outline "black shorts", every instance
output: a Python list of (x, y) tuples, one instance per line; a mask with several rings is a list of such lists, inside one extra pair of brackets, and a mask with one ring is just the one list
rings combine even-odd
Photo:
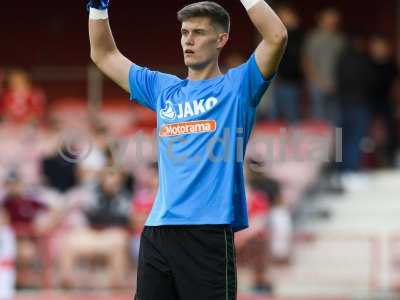
[(171, 226), (145, 227), (141, 237), (138, 268), (137, 289), (135, 300), (235, 300), (237, 296), (237, 284), (234, 241), (234, 234), (228, 225), (194, 225), (192, 226)]

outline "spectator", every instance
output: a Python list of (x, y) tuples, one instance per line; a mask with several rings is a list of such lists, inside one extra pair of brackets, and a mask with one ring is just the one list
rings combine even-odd
[(104, 257), (110, 270), (109, 283), (111, 287), (122, 287), (127, 264), (128, 236), (127, 230), (130, 226), (130, 193), (125, 190), (124, 183), (124, 176), (120, 171), (110, 168), (106, 168), (101, 172), (100, 184), (95, 188), (92, 199), (90, 199), (83, 209), (90, 227), (84, 228), (80, 228), (73, 231), (65, 238), (63, 249), (63, 255), (61, 259), (61, 270), (63, 286), (68, 287), (73, 287), (77, 285), (73, 270), (75, 265), (81, 257), (87, 258)]
[(276, 11), (288, 30), (289, 38), (287, 49), (283, 59), (279, 68), (279, 73), (274, 85), (274, 94), (268, 114), (271, 119), (276, 119), (280, 117), (289, 122), (294, 123), (300, 121), (300, 111), (299, 109), (301, 88), (303, 77), (301, 58), (301, 52), (303, 47), (304, 35), (300, 27), (300, 20), (298, 15), (294, 8), (288, 5), (282, 5)]
[[(371, 100), (371, 87), (373, 83), (373, 69), (364, 47), (364, 40), (359, 36), (352, 38), (351, 45), (348, 45), (339, 58), (337, 71), (338, 93), (340, 98), (342, 119), (341, 123), (343, 130), (343, 156), (342, 171), (351, 175), (360, 170), (361, 164), (361, 141), (366, 137), (371, 121), (369, 104)], [(352, 181), (349, 176), (349, 180), (344, 181), (346, 184)]]
[(155, 199), (158, 188), (158, 166), (157, 162), (153, 162), (149, 164), (150, 172), (150, 180), (147, 185), (138, 191), (133, 199), (132, 203), (133, 223), (134, 233), (131, 244), (131, 253), (134, 260), (137, 261), (139, 255), (140, 241), (140, 236), (142, 232), (149, 213), (150, 213), (153, 203)]
[[(90, 147), (88, 155), (84, 159), (79, 162), (79, 173), (80, 179), (83, 184), (94, 184), (97, 182), (102, 171), (110, 163), (111, 157), (111, 150), (108, 144), (108, 134), (107, 129), (103, 126), (98, 125), (94, 125), (90, 134), (93, 139), (89, 141), (90, 143)], [(85, 145), (89, 142), (86, 140), (82, 141)], [(90, 138), (89, 136), (84, 138)]]
[(3, 116), (5, 120), (17, 124), (38, 123), (43, 116), (45, 111), (46, 98), (43, 92), (39, 89), (33, 86), (28, 74), (24, 71), (20, 70), (12, 70), (7, 77), (8, 86), (4, 93), (3, 100)]
[(235, 237), (235, 242), (238, 260), (238, 264), (250, 267), (253, 274), (253, 287), (255, 291), (272, 293), (272, 283), (270, 279), (266, 277), (269, 265), (268, 237), (267, 230), (267, 217), (269, 210), (268, 198), (262, 188), (266, 179), (261, 173), (254, 172), (249, 166), (246, 171), (248, 174), (248, 180), (247, 197), (249, 216), (249, 228), (244, 231), (237, 233)]
[[(252, 186), (265, 194), (268, 200), (269, 206), (268, 222), (267, 224), (269, 231), (269, 258), (272, 263), (283, 264), (287, 264), (291, 261), (292, 247), (292, 218), (288, 207), (283, 200), (281, 192), (281, 184), (274, 179), (264, 175), (260, 175), (256, 176), (249, 176), (249, 178), (252, 182)], [(251, 164), (251, 168), (255, 170), (259, 169), (261, 163), (253, 161)], [(253, 173), (257, 175), (259, 173)]]
[(265, 182), (264, 190), (268, 197), (271, 208), (268, 225), (271, 233), (270, 242), (270, 250), (271, 260), (276, 264), (286, 264), (290, 263), (292, 252), (293, 251), (292, 247), (293, 231), (292, 218), (287, 205), (285, 204), (281, 195), (281, 186), (276, 180), (270, 179)]
[(318, 26), (316, 30), (311, 33), (305, 42), (305, 51), (304, 62), (305, 72), (311, 94), (312, 110), (312, 118), (325, 121), (335, 124), (338, 119), (337, 112), (337, 108), (338, 104), (335, 96), (337, 87), (336, 82), (335, 71), (338, 57), (345, 45), (345, 40), (343, 36), (339, 31), (340, 15), (338, 11), (334, 8), (328, 8), (321, 11), (318, 18)]
[(65, 145), (60, 145), (57, 137), (60, 133), (60, 131), (56, 124), (54, 124), (49, 130), (49, 140), (50, 146), (49, 153), (41, 160), (41, 171), (43, 178), (43, 183), (48, 187), (52, 188), (61, 193), (65, 193), (76, 185), (78, 180), (77, 177), (77, 168), (75, 160), (76, 156), (70, 153)]
[(47, 206), (42, 202), (26, 194), (24, 185), (16, 172), (10, 172), (5, 181), (5, 188), (6, 192), (4, 197), (2, 200), (2, 205), (9, 219), (11, 226), (16, 232), (27, 233), (35, 233), (35, 222), (40, 213), (47, 210)]
[(383, 36), (376, 35), (370, 39), (369, 46), (370, 54), (373, 64), (373, 69), (375, 81), (373, 86), (372, 97), (373, 95), (372, 104), (373, 118), (377, 121), (383, 123), (386, 133), (386, 137), (384, 145), (377, 150), (379, 165), (384, 166), (394, 166), (395, 158), (398, 146), (396, 114), (396, 107), (391, 94), (394, 83), (398, 75), (398, 72), (396, 64), (393, 58), (393, 51), (387, 38)]
[[(30, 196), (25, 193), (25, 188), (17, 173), (11, 172), (6, 179), (5, 184), (6, 193), (2, 201), (2, 205), (11, 227), (17, 235), (17, 258), (19, 274), (23, 274), (24, 271), (29, 269), (38, 261), (39, 253), (39, 240), (40, 236), (39, 223), (41, 214), (47, 211), (48, 207), (43, 203)], [(17, 282), (21, 287), (25, 284), (23, 278), (18, 277)]]

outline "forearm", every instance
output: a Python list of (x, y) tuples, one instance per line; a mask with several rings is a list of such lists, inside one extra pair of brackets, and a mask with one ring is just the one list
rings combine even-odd
[(280, 19), (270, 6), (263, 0), (260, 0), (247, 11), (248, 15), (250, 19), (261, 35), (264, 41), (269, 45), (274, 45), (283, 46), (286, 44), (287, 36), (287, 32), (286, 28)]
[(95, 63), (99, 63), (103, 60), (109, 55), (118, 52), (118, 49), (114, 40), (110, 27), (108, 19), (100, 20), (93, 20), (89, 19), (89, 28), (90, 50), (90, 54), (91, 58)]
[(90, 56), (93, 61), (103, 73), (125, 90), (129, 91), (128, 75), (132, 62), (120, 53), (117, 47), (112, 34), (108, 18), (108, 8), (109, 0), (90, 0), (89, 3), (90, 7), (89, 22)]

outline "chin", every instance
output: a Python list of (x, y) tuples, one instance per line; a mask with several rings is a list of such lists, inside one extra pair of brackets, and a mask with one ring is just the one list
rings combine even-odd
[(195, 61), (191, 59), (185, 59), (184, 61), (186, 66), (191, 68), (197, 65), (196, 61)]
[(207, 64), (208, 63), (193, 61), (189, 60), (185, 60), (185, 63), (186, 67), (196, 70), (200, 70), (204, 68)]

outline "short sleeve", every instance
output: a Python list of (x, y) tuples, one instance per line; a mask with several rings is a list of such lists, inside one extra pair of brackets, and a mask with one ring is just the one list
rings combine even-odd
[(255, 57), (254, 53), (247, 62), (236, 68), (235, 68), (230, 71), (230, 76), (233, 83), (240, 82), (240, 86), (239, 93), (241, 98), (246, 101), (249, 106), (256, 107), (260, 102), (264, 94), (270, 85), (275, 75), (273, 75), (269, 78), (265, 79), (258, 66)]
[(156, 112), (157, 103), (157, 99), (160, 93), (167, 87), (176, 83), (181, 80), (177, 77), (172, 75), (150, 70), (146, 68), (141, 67), (135, 64), (133, 64), (130, 69), (129, 74), (129, 88), (131, 96), (130, 97), (131, 100), (136, 100), (140, 104)]

